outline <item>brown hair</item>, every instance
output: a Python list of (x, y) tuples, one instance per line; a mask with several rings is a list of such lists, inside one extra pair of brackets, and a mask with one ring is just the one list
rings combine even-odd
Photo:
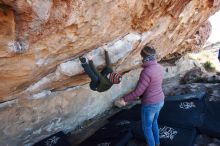
[(156, 50), (153, 48), (148, 46), (144, 46), (140, 53), (140, 55), (144, 58), (149, 55), (156, 54)]

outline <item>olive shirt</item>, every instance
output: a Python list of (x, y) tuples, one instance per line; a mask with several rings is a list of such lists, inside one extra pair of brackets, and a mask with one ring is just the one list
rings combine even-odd
[(108, 74), (113, 72), (113, 69), (110, 62), (109, 56), (107, 51), (105, 51), (105, 57), (106, 63), (106, 67), (100, 72), (96, 69), (94, 65), (92, 60), (89, 60), (89, 65), (94, 73), (94, 74), (98, 76), (99, 80), (100, 81), (96, 82), (96, 91), (101, 92), (103, 92), (111, 88), (113, 84), (107, 77)]

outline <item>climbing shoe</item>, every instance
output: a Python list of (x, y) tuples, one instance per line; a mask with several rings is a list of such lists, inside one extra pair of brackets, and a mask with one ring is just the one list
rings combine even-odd
[(81, 56), (80, 55), (79, 59), (82, 64), (85, 64), (86, 62), (86, 58)]

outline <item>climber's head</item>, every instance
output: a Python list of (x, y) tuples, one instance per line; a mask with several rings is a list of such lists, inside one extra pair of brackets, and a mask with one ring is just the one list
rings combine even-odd
[(140, 56), (141, 54), (143, 61), (142, 59), (143, 62), (148, 61), (155, 60), (156, 58), (156, 50), (153, 48), (148, 46), (144, 46), (140, 53)]
[(123, 77), (119, 74), (115, 72), (113, 72), (109, 74), (109, 79), (111, 83), (115, 84), (119, 84), (121, 82), (122, 78)]

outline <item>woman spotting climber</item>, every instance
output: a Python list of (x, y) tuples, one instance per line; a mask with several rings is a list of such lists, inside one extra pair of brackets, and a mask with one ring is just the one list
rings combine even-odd
[(141, 107), (141, 120), (142, 130), (144, 134), (146, 141), (148, 144), (148, 146), (158, 146), (160, 145), (159, 136), (159, 130), (157, 121), (160, 111), (164, 104), (164, 97), (165, 97), (162, 89), (163, 73), (163, 67), (159, 64), (157, 63), (156, 58), (156, 51), (153, 47), (145, 46), (141, 51), (140, 55), (142, 56), (143, 68), (143, 69), (140, 75), (139, 80), (137, 84), (135, 89), (118, 100), (116, 100), (115, 104), (119, 107), (125, 106), (127, 103), (131, 101), (136, 99), (137, 97), (141, 97), (142, 106)]
[(113, 71), (109, 57), (108, 53), (106, 50), (104, 51), (106, 63), (106, 67), (100, 72), (96, 69), (94, 65), (91, 57), (88, 58), (88, 64), (86, 58), (81, 56), (79, 59), (83, 68), (84, 68), (85, 73), (89, 76), (91, 80), (90, 84), (90, 88), (95, 91), (102, 92), (103, 92), (111, 88), (113, 84), (119, 84), (122, 78), (123, 77), (119, 74)]

